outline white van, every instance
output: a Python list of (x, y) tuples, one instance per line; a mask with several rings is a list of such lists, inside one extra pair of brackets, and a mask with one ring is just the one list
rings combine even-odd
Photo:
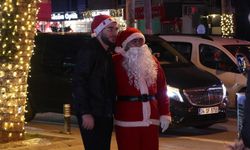
[(158, 35), (163, 39), (171, 43), (173, 47), (174, 47), (188, 59), (192, 61), (197, 67), (207, 71), (217, 76), (225, 85), (227, 89), (228, 93), (229, 103), (229, 107), (236, 107), (236, 93), (239, 92), (245, 91), (247, 78), (246, 75), (240, 72), (237, 66), (236, 52), (240, 48), (246, 49), (250, 53), (250, 42), (232, 38), (224, 38), (217, 36), (212, 36), (190, 35)]

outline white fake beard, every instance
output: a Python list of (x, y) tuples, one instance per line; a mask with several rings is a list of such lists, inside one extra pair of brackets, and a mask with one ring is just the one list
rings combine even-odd
[(135, 85), (133, 86), (139, 90), (140, 90), (139, 79), (142, 78), (146, 81), (148, 87), (155, 83), (156, 83), (157, 73), (157, 65), (155, 61), (152, 57), (152, 56), (151, 52), (146, 44), (142, 45), (144, 46), (138, 47), (133, 47), (123, 54), (124, 56), (123, 66), (128, 74), (129, 80), (130, 85)]

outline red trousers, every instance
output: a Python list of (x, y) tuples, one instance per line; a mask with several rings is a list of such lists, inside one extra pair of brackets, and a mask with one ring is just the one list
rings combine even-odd
[(118, 150), (158, 150), (159, 148), (159, 131), (158, 126), (154, 125), (150, 125), (149, 127), (125, 127), (115, 126), (116, 138), (118, 146)]

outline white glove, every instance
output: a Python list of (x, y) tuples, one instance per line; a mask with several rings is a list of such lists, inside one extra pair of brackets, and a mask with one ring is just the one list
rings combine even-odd
[(163, 133), (164, 132), (168, 129), (168, 128), (171, 121), (171, 117), (169, 116), (164, 115), (160, 116), (160, 125)]

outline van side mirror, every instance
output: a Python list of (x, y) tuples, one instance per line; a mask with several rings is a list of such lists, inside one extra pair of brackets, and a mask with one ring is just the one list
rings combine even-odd
[(245, 55), (238, 54), (237, 56), (236, 54), (237, 62), (238, 70), (242, 73), (246, 73), (247, 69), (247, 64), (245, 59), (247, 59), (243, 56)]

